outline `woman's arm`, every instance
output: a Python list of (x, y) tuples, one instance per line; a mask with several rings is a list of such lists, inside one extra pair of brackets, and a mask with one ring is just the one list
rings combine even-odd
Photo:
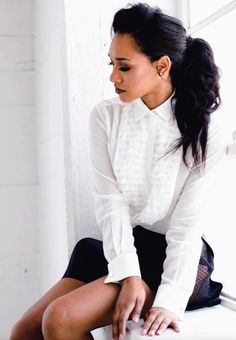
[(124, 200), (122, 195), (118, 188), (116, 180), (113, 171), (110, 156), (108, 150), (108, 134), (109, 126), (112, 122), (113, 114), (111, 105), (100, 104), (99, 106), (93, 109), (90, 118), (90, 149), (93, 183), (93, 189), (95, 205), (95, 211), (96, 219), (102, 233), (103, 237), (104, 254), (108, 262), (108, 267), (109, 273), (105, 281), (106, 283), (113, 282), (117, 282), (127, 277), (133, 276), (137, 276), (141, 277), (138, 259), (134, 245), (134, 241), (132, 231), (132, 227), (130, 223), (129, 206)]
[(114, 175), (108, 150), (108, 121), (106, 121), (105, 114), (108, 114), (107, 119), (111, 119), (112, 112), (107, 112), (96, 108), (91, 112), (90, 125), (90, 146), (93, 181), (93, 189), (95, 201), (95, 213), (98, 224), (102, 232), (104, 253), (108, 263), (108, 268), (109, 272), (107, 277), (105, 283), (117, 282), (121, 283), (121, 290), (114, 309), (112, 329), (114, 339), (118, 339), (121, 334), (125, 335), (126, 329), (126, 321), (130, 318), (139, 318), (145, 301), (145, 292), (141, 280), (141, 275), (132, 231), (132, 227), (130, 223), (129, 206), (124, 200), (121, 193), (118, 188), (115, 176)]
[(164, 270), (161, 284), (158, 289), (153, 307), (163, 307), (173, 312), (181, 320), (187, 304), (194, 287), (202, 246), (201, 236), (202, 236), (204, 227), (202, 223), (201, 215), (203, 204), (207, 204), (204, 199), (213, 182), (216, 167), (225, 155), (225, 149), (222, 144), (220, 133), (216, 124), (213, 120), (210, 125), (209, 132), (207, 154), (205, 168), (199, 166), (192, 169), (185, 184), (169, 223), (168, 230), (166, 234), (167, 246), (167, 255), (164, 264)]
[(208, 147), (205, 168), (196, 167), (191, 171), (185, 184), (169, 223), (169, 227), (166, 236), (167, 243), (166, 258), (164, 262), (164, 269), (162, 277), (162, 281), (158, 289), (152, 307), (146, 315), (145, 322), (142, 328), (142, 334), (160, 334), (168, 327), (172, 327), (175, 331), (179, 331), (177, 321), (183, 319), (183, 314), (185, 310), (190, 296), (194, 288), (202, 246), (201, 238), (204, 226), (201, 225), (201, 210), (204, 203), (204, 198), (212, 183), (214, 172), (213, 171), (225, 155), (225, 148), (223, 147), (219, 131), (213, 120), (209, 130)]

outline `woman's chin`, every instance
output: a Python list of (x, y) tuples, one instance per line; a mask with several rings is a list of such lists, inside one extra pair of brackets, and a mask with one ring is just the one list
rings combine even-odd
[(133, 98), (129, 96), (124, 92), (124, 93), (117, 94), (119, 95), (120, 100), (126, 103), (132, 102), (135, 98)]

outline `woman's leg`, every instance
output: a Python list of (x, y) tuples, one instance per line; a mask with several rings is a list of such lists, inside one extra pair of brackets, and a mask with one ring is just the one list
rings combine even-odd
[[(104, 284), (104, 277), (103, 277), (74, 290), (67, 294), (53, 301), (46, 310), (43, 316), (42, 326), (43, 336), (45, 340), (88, 340), (93, 338), (90, 332), (92, 330), (106, 325), (111, 324), (114, 306), (120, 291), (120, 286), (114, 283)], [(143, 283), (146, 293), (146, 301), (143, 309), (143, 313), (146, 313), (151, 306), (155, 295), (145, 283), (144, 281)]]
[(62, 279), (32, 306), (22, 317), (16, 324), (13, 329), (11, 335), (10, 340), (43, 340), (42, 330), (41, 332), (42, 324), (42, 317), (45, 310), (48, 306), (52, 302), (59, 297), (64, 295), (84, 285), (84, 282), (75, 279), (65, 278)]

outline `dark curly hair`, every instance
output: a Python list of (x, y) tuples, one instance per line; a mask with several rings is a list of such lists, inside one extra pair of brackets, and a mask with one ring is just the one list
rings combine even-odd
[(152, 63), (165, 55), (169, 56), (172, 63), (170, 74), (175, 91), (172, 101), (172, 105), (173, 109), (181, 135), (173, 149), (177, 149), (183, 146), (183, 160), (187, 166), (186, 156), (187, 150), (191, 146), (194, 163), (205, 162), (208, 134), (208, 128), (210, 120), (210, 114), (217, 109), (221, 102), (219, 91), (219, 71), (214, 61), (214, 57), (213, 52), (210, 46), (205, 40), (191, 37), (186, 35), (186, 31), (181, 21), (173, 17), (163, 13), (158, 7), (152, 7), (143, 3), (138, 3), (133, 5), (129, 5), (125, 8), (119, 10), (114, 17), (111, 29), (112, 33), (130, 34), (134, 40), (138, 49), (148, 57)]

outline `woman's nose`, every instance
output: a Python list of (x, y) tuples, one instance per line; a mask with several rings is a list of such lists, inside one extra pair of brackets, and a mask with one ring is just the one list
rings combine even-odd
[(120, 72), (114, 67), (112, 72), (110, 76), (110, 81), (114, 83), (120, 83), (122, 80), (120, 74)]

